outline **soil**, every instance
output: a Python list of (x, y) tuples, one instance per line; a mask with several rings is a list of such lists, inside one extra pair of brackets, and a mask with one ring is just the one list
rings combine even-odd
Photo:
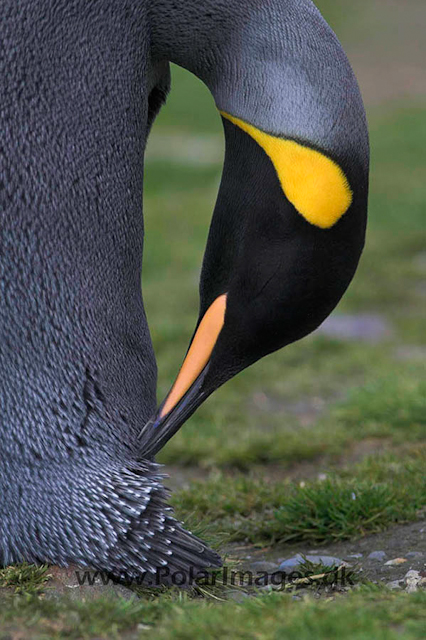
[[(242, 561), (242, 565), (247, 568), (260, 561), (270, 562), (278, 566), (282, 561), (300, 554), (305, 555), (312, 555), (331, 556), (342, 560), (362, 573), (362, 577), (370, 581), (387, 583), (402, 580), (409, 570), (419, 571), (426, 578), (426, 519), (414, 523), (395, 526), (380, 533), (366, 536), (358, 540), (343, 542), (316, 547), (304, 544), (276, 547), (272, 550), (267, 548), (259, 549), (253, 546), (230, 545), (227, 550), (231, 558), (239, 557)], [(382, 560), (372, 559), (368, 557), (372, 552), (384, 551), (386, 555)], [(385, 564), (396, 559), (401, 559), (399, 563), (393, 565)]]

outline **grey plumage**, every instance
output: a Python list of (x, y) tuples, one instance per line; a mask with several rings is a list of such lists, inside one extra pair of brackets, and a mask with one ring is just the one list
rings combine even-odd
[(41, 464), (33, 464), (29, 467), (7, 464), (6, 469), (11, 475), (9, 484), (2, 482), (2, 522), (0, 544), (0, 564), (8, 564), (26, 559), (31, 562), (71, 562), (92, 566), (113, 574), (136, 578), (143, 572), (155, 573), (157, 569), (167, 565), (169, 571), (188, 571), (188, 566), (200, 569), (219, 565), (218, 555), (207, 549), (202, 541), (185, 531), (173, 516), (167, 502), (168, 495), (162, 484), (163, 477), (155, 463), (143, 461), (121, 464), (101, 459), (88, 462), (84, 467), (68, 468), (62, 463), (50, 462), (48, 467)]
[(142, 460), (137, 449), (137, 432), (155, 408), (156, 366), (142, 301), (140, 282), (143, 236), (142, 199), (143, 154), (148, 130), (168, 90), (168, 63), (151, 63), (145, 2), (26, 1), (8, 0), (2, 5), (1, 42), (1, 126), (2, 130), (0, 244), (0, 404), (0, 565), (24, 560), (65, 564), (71, 562), (118, 573), (138, 574), (167, 562), (169, 568), (201, 568), (221, 564), (218, 555), (184, 531), (172, 515), (156, 464)]
[(219, 566), (220, 558), (174, 520), (157, 466), (138, 449), (137, 434), (155, 409), (156, 366), (141, 295), (143, 156), (149, 129), (169, 89), (171, 60), (196, 73), (210, 88), (219, 107), (271, 133), (304, 139), (338, 155), (355, 155), (355, 161), (365, 165), (368, 151), (365, 117), (356, 82), (339, 42), (309, 0), (190, 1), (162, 0), (3, 0), (2, 9), (0, 62), (1, 94), (0, 205), (0, 565), (23, 560), (66, 564), (71, 562), (131, 576), (163, 566), (178, 570)]

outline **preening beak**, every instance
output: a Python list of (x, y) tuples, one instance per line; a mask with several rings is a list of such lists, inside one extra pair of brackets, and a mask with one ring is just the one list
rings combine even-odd
[(174, 407), (167, 413), (163, 413), (170, 394), (166, 398), (152, 418), (146, 424), (141, 431), (139, 436), (140, 442), (139, 441), (140, 449), (144, 457), (149, 459), (156, 455), (164, 445), (180, 428), (183, 424), (195, 411), (206, 398), (208, 396), (202, 391), (202, 386), (210, 364), (207, 364), (191, 386), (184, 394)]
[(210, 358), (224, 323), (225, 317), (227, 294), (221, 294), (212, 304), (201, 319), (179, 373), (169, 393), (157, 411), (144, 427), (139, 435), (141, 451), (146, 458), (154, 456), (209, 395), (203, 388), (203, 384), (210, 365)]

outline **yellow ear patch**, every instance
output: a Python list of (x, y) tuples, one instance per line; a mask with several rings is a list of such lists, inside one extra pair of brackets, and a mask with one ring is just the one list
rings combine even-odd
[(222, 115), (246, 132), (262, 147), (273, 163), (283, 190), (288, 199), (302, 216), (310, 223), (324, 229), (331, 228), (348, 209), (352, 202), (352, 192), (345, 174), (338, 164), (318, 151), (302, 145), (292, 140), (281, 139), (266, 133), (247, 123), (222, 111)]

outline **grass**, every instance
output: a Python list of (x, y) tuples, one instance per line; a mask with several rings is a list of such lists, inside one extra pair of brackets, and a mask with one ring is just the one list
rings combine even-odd
[(373, 590), (365, 590), (351, 596), (344, 601), (328, 603), (318, 603), (308, 600), (296, 608), (289, 596), (274, 593), (262, 598), (247, 601), (238, 607), (228, 604), (218, 609), (209, 604), (200, 608), (194, 602), (177, 610), (156, 629), (156, 637), (160, 639), (175, 638), (181, 640), (199, 637), (215, 637), (250, 638), (258, 640), (269, 638), (289, 638), (296, 637), (301, 640), (314, 637), (319, 639), (372, 637), (379, 638), (398, 638), (403, 632), (405, 638), (422, 638), (422, 627), (426, 619), (425, 612), (420, 610), (426, 601), (424, 593), (412, 599)]
[(337, 420), (344, 428), (349, 429), (360, 435), (381, 437), (391, 436), (394, 442), (404, 442), (408, 440), (421, 440), (425, 439), (426, 423), (426, 380), (423, 376), (425, 368), (412, 365), (384, 378), (378, 378), (372, 382), (361, 387), (352, 390), (346, 402), (336, 408), (335, 415)]
[[(424, 440), (426, 428), (425, 393), (425, 366), (417, 362), (402, 362), (398, 364), (398, 372), (393, 371), (381, 347), (350, 345), (320, 339), (306, 341), (297, 346), (301, 359), (291, 347), (280, 359), (281, 374), (273, 357), (257, 365), (262, 383), (256, 383), (255, 370), (216, 393), (199, 414), (192, 419), (160, 455), (163, 462), (185, 464), (195, 464), (206, 467), (236, 467), (247, 470), (255, 463), (273, 462), (290, 465), (303, 460), (313, 460), (326, 454), (332, 460), (346, 453), (355, 442), (374, 437), (381, 438), (388, 443)], [(277, 377), (270, 381), (272, 373)], [(287, 369), (289, 378), (284, 377)]]
[(47, 565), (36, 566), (27, 563), (23, 563), (15, 566), (8, 566), (0, 570), (0, 589), (5, 588), (9, 589), (13, 594), (20, 595), (33, 595), (42, 592), (49, 577)]
[(101, 600), (83, 602), (75, 601), (18, 600), (6, 603), (1, 612), (3, 634), (7, 637), (27, 637), (30, 632), (32, 638), (69, 638), (120, 637), (139, 638), (150, 637), (154, 633), (159, 640), (227, 637), (260, 640), (285, 638), (337, 640), (344, 637), (350, 640), (363, 640), (367, 638), (418, 640), (423, 639), (426, 620), (426, 592), (410, 594), (391, 592), (384, 588), (366, 584), (345, 597), (318, 601), (308, 597), (296, 603), (289, 594), (278, 592), (269, 592), (256, 598), (246, 598), (240, 605), (233, 602), (223, 603), (219, 606), (210, 600), (195, 600), (184, 594), (173, 593), (165, 598), (145, 601)]
[(368, 457), (357, 465), (329, 472), (325, 479), (297, 483), (288, 480), (276, 482), (244, 474), (231, 476), (220, 473), (213, 475), (208, 482), (194, 481), (190, 487), (174, 494), (173, 501), (180, 517), (190, 516), (207, 527), (210, 532), (226, 534), (233, 540), (245, 540), (259, 544), (272, 544), (286, 542), (300, 542), (325, 543), (354, 538), (382, 530), (396, 523), (417, 519), (420, 509), (426, 507), (426, 446), (416, 445), (406, 449), (405, 453), (391, 453)]
[[(85, 638), (116, 637), (120, 637), (120, 633), (126, 630), (135, 629), (138, 623), (143, 623), (153, 624), (158, 618), (157, 611), (158, 607), (149, 603), (104, 597), (91, 601), (79, 601), (66, 598), (59, 600), (44, 600), (39, 598), (7, 600), (2, 605), (0, 616), (4, 637), (14, 637), (13, 633), (18, 633), (17, 637), (30, 637), (26, 634), (31, 633), (31, 638)], [(166, 609), (165, 603), (162, 608)]]

